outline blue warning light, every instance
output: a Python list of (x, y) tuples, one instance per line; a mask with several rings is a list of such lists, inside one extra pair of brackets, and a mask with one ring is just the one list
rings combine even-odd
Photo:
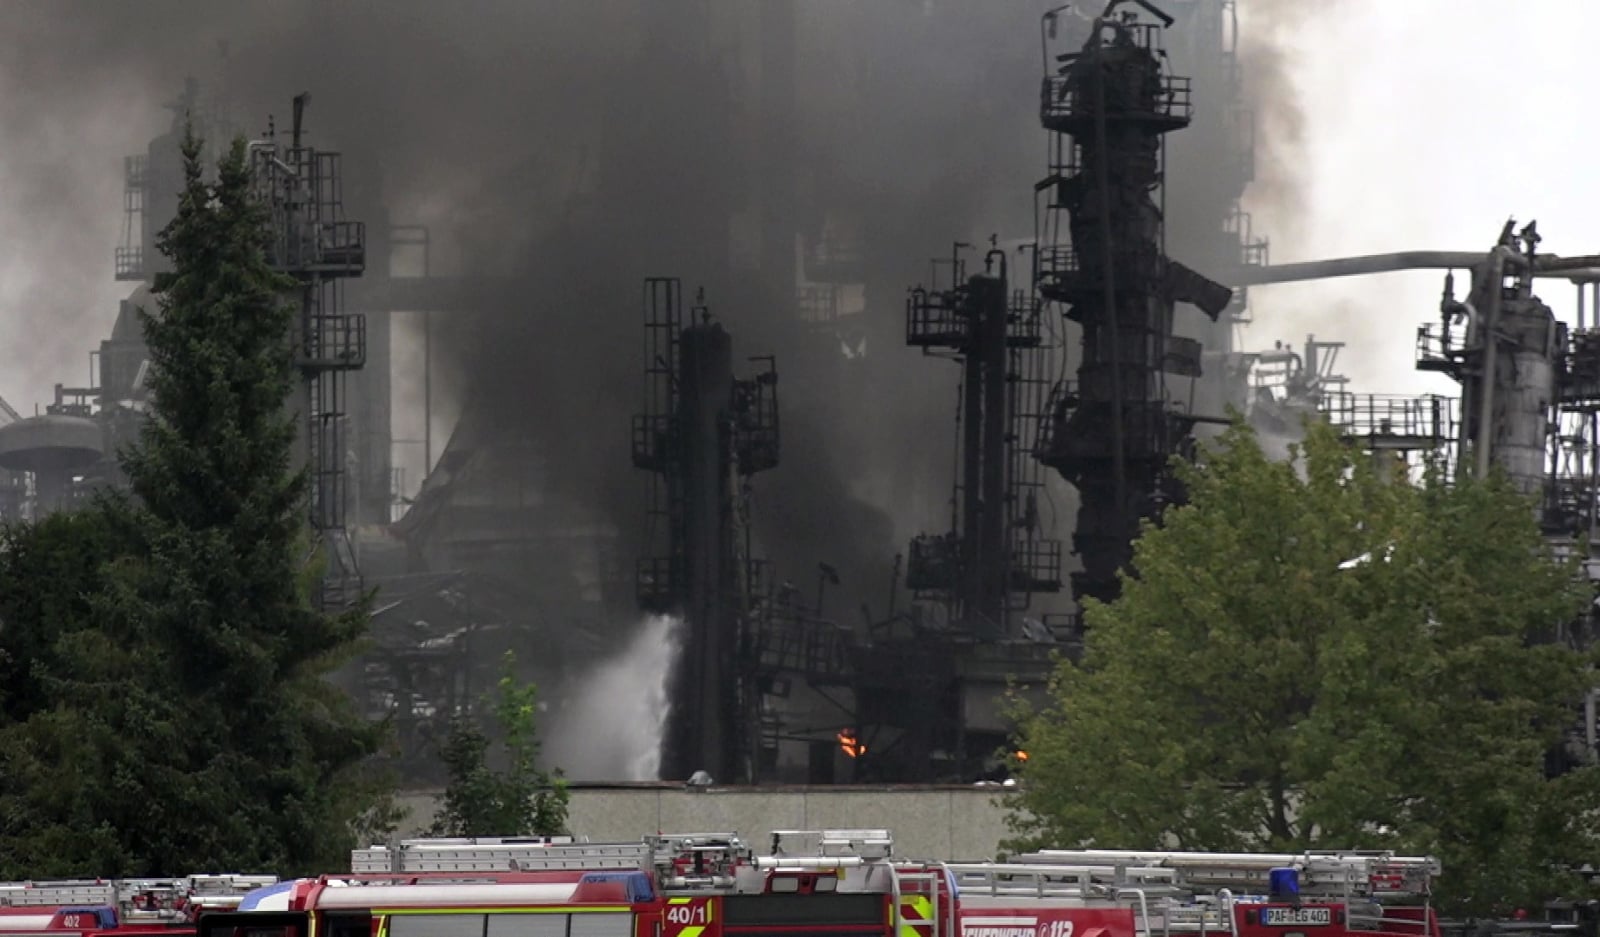
[(1280, 867), (1269, 870), (1269, 895), (1274, 900), (1298, 900), (1300, 892), (1300, 883), (1298, 870), (1291, 867)]

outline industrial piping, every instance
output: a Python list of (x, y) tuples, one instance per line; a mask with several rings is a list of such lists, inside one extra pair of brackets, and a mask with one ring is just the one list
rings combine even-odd
[[(1410, 251), (1255, 267), (1239, 268), (1230, 279), (1235, 288), (1411, 270), (1438, 269), (1468, 269), (1483, 265), (1488, 259), (1484, 253), (1460, 251)], [(1534, 276), (1538, 278), (1558, 278), (1575, 280), (1600, 279), (1600, 254), (1563, 258), (1551, 255), (1540, 255), (1535, 262)], [(1526, 264), (1526, 257), (1515, 255), (1514, 264)]]

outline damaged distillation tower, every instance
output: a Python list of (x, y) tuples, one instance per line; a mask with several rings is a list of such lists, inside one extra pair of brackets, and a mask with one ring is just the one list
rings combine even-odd
[[(1201, 375), (1201, 344), (1173, 334), (1174, 303), (1190, 301), (1214, 320), (1231, 302), (1232, 291), (1165, 257), (1160, 193), (1165, 134), (1189, 124), (1189, 80), (1162, 73), (1161, 30), (1173, 21), (1148, 2), (1122, 13), (1123, 0), (1114, 0), (1091, 25), (1091, 34), (1079, 52), (1056, 56), (1060, 68), (1047, 68), (1041, 99), (1041, 123), (1051, 134), (1051, 174), (1039, 184), (1037, 289), (1045, 300), (1065, 305), (1065, 315), (1082, 326), (1082, 358), (1075, 381), (1063, 381), (1051, 392), (1036, 455), (1079, 489), (1081, 504), (1073, 543), (1084, 568), (1073, 576), (1074, 596), (1110, 601), (1120, 592), (1116, 573), (1127, 565), (1140, 522), (1182, 496), (1167, 469), (1172, 456), (1190, 452), (1196, 416), (1176, 404), (1168, 389), (1168, 374), (1193, 380)], [(1045, 17), (1047, 37), (1057, 33), (1057, 13)]]
[(669, 679), (670, 712), (662, 745), (661, 776), (682, 780), (702, 770), (725, 782), (749, 776), (750, 766), (746, 713), (753, 691), (747, 680), (747, 625), (760, 564), (750, 557), (748, 478), (778, 465), (779, 447), (775, 362), (766, 358), (767, 369), (751, 379), (735, 378), (732, 337), (701, 303), (685, 311), (678, 279), (650, 279), (645, 283), (646, 411), (633, 420), (632, 450), (635, 467), (650, 471), (649, 505), (652, 541), (663, 553), (640, 560), (636, 590), (642, 611), (682, 618), (681, 650)]

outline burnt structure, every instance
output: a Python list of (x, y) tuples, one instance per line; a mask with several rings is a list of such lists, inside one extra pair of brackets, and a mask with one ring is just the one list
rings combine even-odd
[(983, 272), (967, 277), (958, 244), (949, 263), (951, 283), (948, 289), (913, 288), (906, 304), (906, 342), (926, 352), (951, 356), (961, 364), (958, 464), (951, 532), (918, 536), (910, 545), (905, 582), (919, 600), (941, 604), (950, 623), (986, 641), (1011, 635), (1012, 613), (1026, 610), (1033, 593), (1060, 591), (1060, 542), (1041, 536), (1039, 520), (1041, 480), (1029, 446), (1045, 393), (1040, 303), (1030, 290), (1011, 289), (1006, 252), (996, 249), (986, 253)]
[[(1112, 601), (1119, 593), (1118, 571), (1126, 566), (1140, 522), (1182, 496), (1167, 468), (1173, 456), (1189, 454), (1197, 415), (1169, 392), (1168, 374), (1196, 380), (1201, 375), (1201, 342), (1173, 334), (1175, 302), (1193, 303), (1214, 321), (1232, 303), (1232, 291), (1165, 256), (1161, 194), (1164, 135), (1190, 122), (1189, 80), (1164, 74), (1160, 34), (1173, 20), (1150, 3), (1113, 0), (1090, 26), (1090, 35), (1079, 52), (1059, 55), (1060, 68), (1048, 68), (1041, 95), (1041, 123), (1051, 134), (1049, 175), (1039, 184), (1037, 289), (1044, 300), (1064, 306), (1066, 317), (1082, 326), (1082, 357), (1075, 380), (1060, 381), (1052, 392), (1037, 444), (1037, 458), (1076, 486), (1082, 496), (1073, 545), (1084, 567), (1072, 577), (1074, 596)], [(1056, 13), (1045, 19), (1047, 36), (1057, 31)]]
[(778, 465), (779, 443), (775, 364), (767, 357), (767, 369), (749, 381), (735, 378), (731, 337), (701, 302), (685, 310), (679, 280), (653, 278), (645, 282), (646, 410), (633, 420), (632, 447), (634, 466), (649, 471), (651, 539), (664, 552), (638, 561), (638, 600), (643, 610), (682, 618), (681, 653), (669, 683), (671, 707), (662, 749), (661, 774), (682, 779), (702, 769), (723, 780), (750, 779), (747, 709), (752, 693), (747, 619), (759, 590), (760, 564), (749, 555), (749, 477)]

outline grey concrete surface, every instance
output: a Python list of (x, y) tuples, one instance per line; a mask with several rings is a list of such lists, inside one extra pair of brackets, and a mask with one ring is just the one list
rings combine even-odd
[[(913, 858), (934, 858), (955, 861), (993, 858), (1007, 835), (1004, 789), (992, 786), (936, 786), (722, 787), (694, 790), (671, 784), (633, 784), (625, 785), (573, 785), (569, 817), (572, 834), (597, 842), (629, 841), (656, 832), (736, 832), (761, 849), (774, 829), (887, 828), (894, 834), (897, 855)], [(415, 835), (433, 820), (436, 792), (420, 791), (403, 794), (401, 804), (411, 810), (401, 835)]]

